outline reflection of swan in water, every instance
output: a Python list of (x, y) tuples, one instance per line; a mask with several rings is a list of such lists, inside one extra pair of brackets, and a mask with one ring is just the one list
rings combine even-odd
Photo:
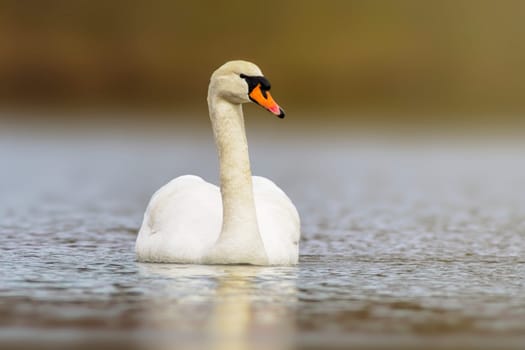
[(151, 321), (162, 330), (170, 331), (170, 340), (180, 345), (180, 338), (189, 341), (189, 347), (204, 345), (209, 348), (230, 350), (250, 348), (273, 349), (288, 348), (292, 345), (294, 330), (294, 306), (297, 300), (296, 279), (296, 267), (223, 266), (219, 265), (211, 266), (187, 265), (139, 264), (139, 270), (142, 277), (165, 277), (161, 279), (155, 278), (154, 281), (161, 283), (163, 287), (158, 289), (160, 298), (155, 298), (149, 306)]

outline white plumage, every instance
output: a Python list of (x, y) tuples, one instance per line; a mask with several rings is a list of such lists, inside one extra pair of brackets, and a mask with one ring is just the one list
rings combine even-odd
[[(152, 196), (136, 241), (136, 253), (139, 261), (156, 262), (219, 264), (291, 265), (298, 263), (298, 244), (300, 236), (300, 220), (296, 208), (284, 192), (269, 179), (251, 175), (241, 104), (250, 101), (250, 85), (241, 75), (252, 77), (262, 77), (261, 71), (254, 64), (243, 61), (231, 61), (219, 68), (212, 76), (208, 96), (208, 103), (219, 155), (220, 166), (221, 188), (207, 182), (197, 176), (189, 175), (178, 177), (162, 187)], [(261, 101), (261, 105), (280, 116), (285, 115), (276, 104), (268, 107), (268, 101)], [(266, 90), (264, 95), (270, 96)]]
[[(153, 196), (144, 216), (144, 220), (137, 239), (137, 254), (141, 261), (157, 262), (202, 263), (205, 255), (213, 246), (219, 237), (222, 223), (222, 201), (219, 187), (209, 183), (197, 176), (185, 175), (173, 180), (158, 190)], [(253, 176), (256, 212), (259, 229), (270, 265), (288, 265), (297, 263), (299, 234), (299, 216), (294, 206), (284, 192), (268, 179), (261, 177)]]

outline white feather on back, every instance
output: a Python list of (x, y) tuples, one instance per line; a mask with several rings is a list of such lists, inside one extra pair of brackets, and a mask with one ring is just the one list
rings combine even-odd
[[(176, 178), (160, 188), (152, 197), (146, 211), (136, 244), (137, 260), (152, 262), (199, 263), (218, 239), (222, 224), (222, 202), (219, 188), (197, 176), (187, 175)], [(271, 181), (263, 177), (253, 176), (253, 184), (258, 225), (270, 265), (288, 265), (297, 263), (298, 245), (300, 233), (300, 220), (296, 209), (284, 192)]]

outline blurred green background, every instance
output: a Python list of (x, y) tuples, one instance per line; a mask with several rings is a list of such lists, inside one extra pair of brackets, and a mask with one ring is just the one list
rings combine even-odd
[(421, 124), (430, 120), (516, 125), (525, 111), (525, 0), (442, 0), (438, 1), (398, 0), (294, 1), (97, 1), (93, 0), (47, 1), (0, 1), (0, 109), (62, 108), (85, 109), (122, 108), (128, 110), (159, 110), (150, 118), (167, 118), (171, 111), (189, 110), (206, 111), (205, 100), (209, 76), (213, 70), (227, 60), (240, 58), (255, 61), (272, 82), (274, 95), (285, 108), (303, 112), (304, 119), (358, 121), (374, 120), (383, 122), (406, 120)]

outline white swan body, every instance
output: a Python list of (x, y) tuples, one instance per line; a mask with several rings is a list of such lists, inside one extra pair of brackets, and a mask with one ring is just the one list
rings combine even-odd
[(251, 176), (251, 172), (241, 104), (252, 100), (282, 118), (284, 114), (268, 92), (270, 86), (258, 67), (251, 63), (243, 61), (230, 61), (212, 73), (208, 95), (208, 102), (220, 163), (220, 188), (192, 175), (178, 177), (159, 189), (152, 197), (146, 211), (136, 242), (136, 254), (139, 261), (210, 264), (292, 265), (298, 263), (298, 244), (300, 236), (300, 220), (296, 208), (284, 192), (271, 181), (263, 177)]

